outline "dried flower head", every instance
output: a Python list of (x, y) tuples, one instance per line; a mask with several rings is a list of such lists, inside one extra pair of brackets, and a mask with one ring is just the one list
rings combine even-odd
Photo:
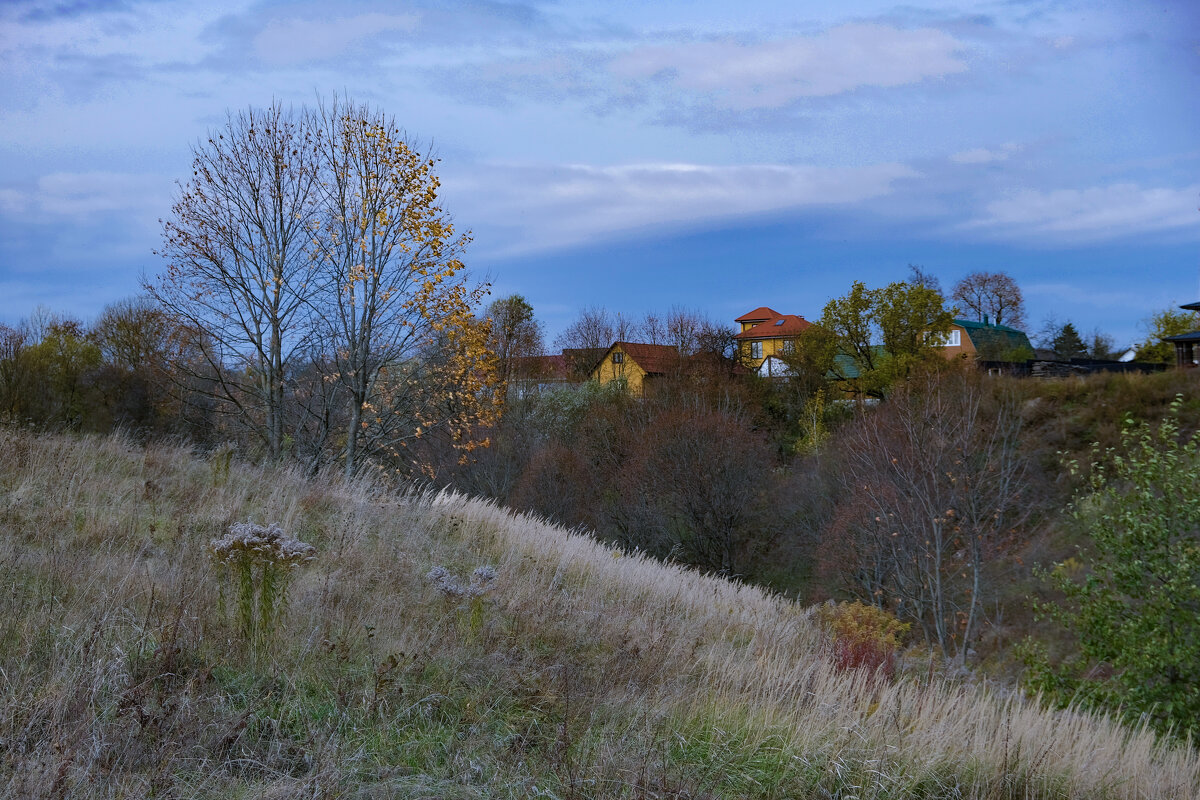
[(433, 567), (426, 576), (434, 585), (437, 589), (449, 597), (470, 598), (479, 597), (489, 591), (498, 574), (495, 568), (489, 565), (484, 565), (476, 568), (472, 573), (469, 583), (465, 583), (445, 567), (439, 565)]
[(215, 561), (222, 564), (245, 563), (261, 563), (290, 568), (315, 559), (317, 551), (313, 546), (288, 536), (277, 523), (265, 527), (248, 521), (232, 524), (225, 535), (210, 542), (209, 551)]

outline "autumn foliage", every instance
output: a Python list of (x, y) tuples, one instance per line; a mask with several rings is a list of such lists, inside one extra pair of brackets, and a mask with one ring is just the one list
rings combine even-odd
[(897, 649), (911, 624), (901, 622), (892, 614), (877, 607), (855, 601), (847, 603), (828, 603), (820, 607), (818, 614), (820, 621), (831, 633), (834, 663), (842, 670), (860, 669), (879, 674), (890, 679), (894, 674)]

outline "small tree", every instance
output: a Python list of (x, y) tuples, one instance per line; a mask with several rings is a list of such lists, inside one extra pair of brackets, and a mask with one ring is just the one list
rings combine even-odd
[(498, 373), (498, 379), (502, 394), (515, 373), (520, 359), (541, 355), (544, 348), (541, 326), (535, 318), (533, 308), (523, 296), (516, 294), (493, 301), (487, 308), (486, 316), (491, 321), (489, 343), (489, 349), (495, 354)]
[[(1094, 449), (1090, 485), (1077, 497), (1071, 515), (1090, 535), (1090, 546), (1079, 555), (1086, 568), (1081, 575), (1065, 561), (1043, 575), (1067, 597), (1065, 603), (1042, 602), (1034, 605), (1041, 615), (1056, 620), (1078, 638), (1079, 657), (1052, 669), (1043, 664), (1033, 672), (1033, 683), (1066, 701), (1074, 699), (1092, 706), (1119, 708), (1133, 720), (1145, 714), (1156, 728), (1194, 736), (1200, 733), (1200, 492), (1200, 436), (1182, 437), (1178, 416), (1183, 398), (1177, 398), (1169, 415), (1155, 428), (1127, 417), (1118, 449)], [(1076, 461), (1067, 463), (1073, 473), (1081, 469)]]
[(1072, 322), (1066, 322), (1059, 330), (1053, 340), (1052, 349), (1059, 358), (1067, 360), (1074, 358), (1081, 358), (1087, 355), (1088, 349)]
[(824, 570), (840, 575), (849, 590), (865, 601), (894, 610), (900, 618), (917, 623), (927, 643), (964, 660), (983, 626), (989, 599), (995, 594), (990, 579), (999, 556), (1026, 515), (1027, 466), (1020, 447), (1021, 420), (1016, 394), (991, 386), (971, 370), (948, 370), (941, 374), (927, 373), (896, 392), (886, 403), (845, 427), (829, 450), (834, 454), (840, 502), (822, 543)]
[(1174, 348), (1170, 343), (1162, 341), (1164, 337), (1189, 333), (1200, 328), (1200, 313), (1166, 309), (1152, 315), (1145, 323), (1149, 331), (1149, 336), (1137, 349), (1136, 360), (1174, 365), (1176, 359)]

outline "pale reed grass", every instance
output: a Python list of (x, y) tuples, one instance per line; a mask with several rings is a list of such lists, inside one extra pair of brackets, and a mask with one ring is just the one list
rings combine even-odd
[[(553, 730), (507, 731), (504, 745), (468, 739), (445, 757), (466, 776), (478, 773), (477, 755), (529, 736), (568, 740), (554, 778), (581, 797), (712, 796), (724, 773), (772, 767), (803, 777), (809, 796), (950, 797), (1188, 798), (1199, 795), (1199, 754), (1096, 715), (1045, 710), (1033, 699), (923, 675), (885, 683), (861, 672), (839, 673), (827, 657), (828, 642), (809, 610), (768, 592), (604, 545), (588, 536), (447, 491), (389, 492), (365, 477), (348, 483), (332, 475), (310, 480), (296, 470), (232, 467), (226, 477), (182, 445), (141, 448), (119, 437), (77, 439), (0, 431), (0, 641), (0, 796), (137, 796), (168, 791), (187, 796), (337, 794), (356, 771), (369, 770), (375, 781), (397, 781), (396, 796), (456, 796), (457, 788), (379, 773), (363, 749), (345, 750), (334, 731), (314, 726), (307, 735), (311, 762), (298, 771), (282, 741), (250, 742), (226, 699), (203, 694), (203, 665), (176, 662), (224, 647), (203, 547), (239, 519), (273, 520), (317, 547), (322, 556), (295, 578), (288, 618), (278, 643), (279, 673), (310, 681), (303, 665), (341, 646), (366, 641), (375, 661), (397, 652), (413, 670), (436, 659), (459, 665), (464, 681), (495, 684), (492, 709), (523, 693), (533, 706), (562, 708), (563, 722)], [(487, 564), (495, 568), (477, 641), (460, 640), (445, 623), (447, 600), (425, 577), (436, 565), (464, 577)], [(376, 700), (370, 687), (354, 684), (345, 702), (391, 714), (392, 726), (425, 719), (439, 700), (423, 696)], [(706, 736), (729, 744), (692, 777), (668, 775), (666, 750), (692, 746)], [(547, 779), (517, 758), (492, 795), (524, 798)], [(260, 723), (282, 731), (291, 723), (282, 707)], [(738, 792), (760, 794), (752, 777)]]

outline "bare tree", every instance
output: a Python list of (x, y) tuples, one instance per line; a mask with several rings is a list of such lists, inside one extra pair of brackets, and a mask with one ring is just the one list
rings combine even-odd
[(491, 322), (490, 337), (490, 348), (496, 356), (500, 386), (506, 387), (513, 376), (520, 359), (541, 355), (544, 348), (541, 327), (534, 315), (533, 308), (522, 295), (512, 295), (493, 301), (488, 307), (486, 315)]
[(854, 563), (844, 576), (866, 600), (893, 607), (899, 615), (919, 624), (928, 642), (963, 660), (981, 626), (990, 560), (1001, 551), (1014, 528), (1025, 519), (1026, 466), (1019, 447), (1020, 418), (1015, 396), (983, 382), (982, 377), (957, 369), (941, 376), (932, 373), (894, 395), (884, 407), (867, 412), (851, 427), (840, 445), (841, 501), (836, 523), (826, 534), (830, 539), (848, 539)]
[(347, 475), (353, 474), (363, 460), (362, 441), (394, 447), (408, 435), (420, 436), (418, 399), (424, 396), (418, 356), (434, 339), (475, 323), (471, 311), (487, 287), (468, 287), (460, 255), (471, 237), (457, 233), (448, 214), (438, 202), (434, 158), (419, 153), (389, 116), (336, 99), (319, 111), (320, 143), (323, 161), (320, 223), (313, 238), (323, 286), (322, 321), (332, 344), (333, 377), (343, 386), (347, 409), (344, 467)]
[(921, 286), (942, 295), (943, 292), (940, 280), (937, 276), (925, 270), (923, 266), (911, 263), (908, 265), (909, 275), (906, 280), (907, 283), (914, 286)]
[[(271, 458), (280, 458), (285, 447), (285, 398), (289, 372), (311, 329), (309, 311), (319, 286), (318, 265), (309, 254), (319, 182), (319, 134), (307, 116), (275, 104), (264, 110), (251, 109), (228, 117), (224, 126), (193, 148), (193, 176), (181, 189), (170, 218), (163, 223), (163, 244), (159, 254), (167, 260), (167, 269), (153, 281), (145, 280), (145, 289), (166, 311), (185, 326), (202, 332), (206, 347), (191, 351), (202, 355), (206, 383), (261, 440)], [(179, 359), (175, 366), (187, 372), (198, 366), (191, 359)]]
[(576, 320), (556, 337), (554, 344), (561, 349), (568, 358), (568, 367), (576, 377), (585, 377), (604, 352), (617, 338), (617, 326), (611, 314), (602, 307), (593, 306), (584, 309)]
[(1025, 324), (1025, 312), (1022, 293), (1015, 280), (1005, 272), (981, 272), (970, 273), (956, 284), (951, 297), (964, 305), (963, 311), (981, 322), (986, 316), (992, 323), (1022, 329)]

